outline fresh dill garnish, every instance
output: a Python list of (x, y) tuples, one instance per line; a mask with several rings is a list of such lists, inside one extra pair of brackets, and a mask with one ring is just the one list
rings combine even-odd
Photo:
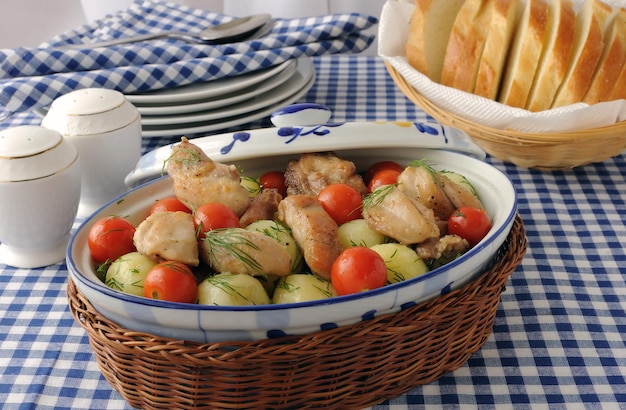
[[(204, 240), (207, 246), (210, 255), (222, 253), (229, 254), (239, 261), (249, 272), (260, 275), (264, 274), (262, 265), (245, 249), (260, 250), (259, 246), (243, 234), (249, 232), (240, 228), (219, 228), (206, 232)], [(218, 263), (217, 258), (211, 258), (211, 267), (214, 262)]]
[(237, 295), (242, 299), (253, 304), (254, 305), (255, 303), (243, 294), (234, 286), (230, 283), (230, 279), (231, 279), (237, 274), (217, 274), (219, 275), (208, 276), (205, 280), (215, 287), (221, 290), (225, 293), (230, 296)]
[[(173, 151), (171, 155), (165, 160), (164, 160), (161, 172), (162, 175), (165, 175), (167, 166), (167, 164), (171, 161), (179, 162), (185, 164), (185, 163), (192, 164), (196, 164), (202, 161), (201, 155), (197, 151), (190, 147), (191, 148), (179, 148)], [(177, 154), (182, 152), (189, 153), (188, 157), (180, 159), (174, 157), (178, 155)]]
[(366, 209), (370, 207), (374, 207), (380, 204), (385, 198), (389, 194), (390, 194), (397, 185), (395, 184), (389, 184), (391, 185), (386, 185), (379, 188), (365, 197), (363, 201), (363, 209)]

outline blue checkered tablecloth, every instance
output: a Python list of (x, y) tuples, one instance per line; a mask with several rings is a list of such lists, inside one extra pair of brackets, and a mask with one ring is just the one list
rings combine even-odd
[[(406, 394), (375, 406), (375, 410), (462, 408), (475, 409), (511, 408), (520, 409), (611, 409), (626, 408), (626, 229), (626, 155), (621, 155), (604, 162), (561, 172), (544, 172), (519, 168), (492, 158), (486, 160), (508, 175), (516, 187), (519, 198), (519, 212), (526, 225), (529, 247), (525, 259), (511, 277), (501, 300), (492, 334), (484, 345), (464, 366), (432, 383), (415, 388)], [(64, 263), (41, 269), (15, 269), (0, 264), (0, 401), (5, 409), (123, 409), (130, 407), (107, 383), (98, 369), (85, 333), (74, 321), (68, 310), (65, 291), (68, 272)], [(358, 56), (327, 56), (313, 58), (318, 79), (302, 101), (322, 103), (332, 109), (335, 121), (374, 120), (419, 120), (426, 116), (398, 91), (378, 58)], [(38, 122), (39, 118), (33, 114), (20, 114), (0, 127)], [(173, 141), (167, 138), (144, 139), (144, 150), (150, 149)], [(265, 120), (240, 126), (246, 128), (269, 126), (269, 121)]]

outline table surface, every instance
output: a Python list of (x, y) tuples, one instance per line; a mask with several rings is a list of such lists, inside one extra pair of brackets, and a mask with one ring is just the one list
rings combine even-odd
[[(528, 239), (528, 251), (522, 263), (511, 276), (497, 312), (492, 334), (484, 345), (464, 366), (427, 385), (417, 387), (404, 395), (384, 402), (373, 409), (472, 408), (626, 408), (626, 254), (624, 244), (626, 237), (626, 156), (622, 154), (607, 161), (566, 171), (550, 172), (525, 169), (488, 157), (487, 161), (508, 175), (517, 190), (520, 216), (525, 223)], [(17, 269), (0, 264), (0, 399), (6, 409), (52, 408), (83, 409), (124, 409), (130, 407), (111, 387), (100, 373), (84, 330), (76, 324), (68, 309), (65, 291), (68, 275), (66, 265), (61, 263), (41, 269)], [(363, 56), (328, 56), (314, 59), (317, 76), (315, 84), (301, 101), (321, 103), (332, 109), (334, 121), (421, 120), (426, 116), (396, 88), (379, 58)], [(40, 118), (33, 114), (22, 114), (0, 124), (0, 128), (23, 124), (39, 124)], [(145, 138), (144, 151), (172, 142), (172, 138)], [(270, 125), (266, 118), (238, 128), (253, 128)]]

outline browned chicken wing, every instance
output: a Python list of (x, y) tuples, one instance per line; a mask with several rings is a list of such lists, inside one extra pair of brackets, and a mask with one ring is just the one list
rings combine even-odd
[(437, 176), (438, 185), (441, 186), (444, 191), (456, 209), (465, 206), (476, 207), (484, 210), (484, 206), (480, 200), (471, 192), (467, 189), (461, 186), (444, 175), (439, 173)]
[(292, 231), (293, 237), (303, 252), (304, 259), (311, 271), (322, 278), (329, 280), (332, 264), (341, 252), (342, 248), (338, 238), (338, 226), (315, 197), (306, 195), (289, 195), (280, 202), (278, 209), (278, 219), (287, 225)]
[(444, 190), (436, 181), (435, 172), (431, 171), (428, 167), (417, 167), (409, 166), (398, 177), (399, 188), (404, 191), (407, 195), (417, 200), (425, 206), (433, 210), (435, 216), (441, 220), (447, 221), (452, 212), (456, 209)]
[(427, 240), (417, 245), (416, 249), (415, 249), (419, 257), (424, 260), (436, 260), (438, 265), (439, 266), (453, 260), (460, 255), (466, 252), (470, 247), (468, 241), (456, 235), (444, 235), (444, 236)]
[(420, 243), (430, 238), (439, 238), (440, 232), (433, 211), (416, 200), (413, 200), (395, 185), (387, 185), (376, 190), (363, 208), (363, 216), (370, 229), (390, 237), (405, 245)]
[(158, 212), (151, 215), (139, 224), (134, 235), (134, 244), (139, 252), (158, 262), (166, 260), (174, 261), (178, 261), (190, 266), (197, 266), (199, 262), (198, 246), (193, 218), (191, 214), (184, 212)]
[(209, 232), (206, 238), (200, 241), (200, 258), (218, 272), (223, 272), (264, 276), (268, 275), (285, 276), (291, 272), (291, 258), (285, 247), (276, 240), (257, 231), (252, 231), (241, 228), (228, 228)]
[(207, 203), (218, 202), (230, 207), (240, 217), (248, 206), (250, 200), (248, 192), (240, 183), (240, 174), (234, 165), (227, 165), (214, 162), (198, 147), (183, 137), (181, 143), (174, 146), (172, 154), (167, 163), (167, 171), (173, 182), (173, 191), (180, 201), (193, 210)]
[(368, 190), (360, 175), (356, 174), (356, 166), (352, 162), (341, 159), (333, 153), (306, 153), (301, 156), (299, 160), (292, 160), (287, 165), (285, 173), (285, 182), (287, 186), (287, 191), (289, 195), (298, 194), (316, 196), (324, 188), (328, 185), (335, 183), (345, 183), (353, 187), (362, 195), (367, 194)]
[(248, 207), (240, 219), (240, 226), (245, 227), (258, 220), (271, 220), (277, 211), (279, 202), (282, 200), (282, 197), (276, 189), (264, 189), (256, 196), (252, 198)]

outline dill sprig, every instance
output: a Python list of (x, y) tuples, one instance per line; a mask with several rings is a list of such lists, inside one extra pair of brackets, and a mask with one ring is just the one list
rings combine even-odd
[[(202, 158), (200, 154), (196, 150), (191, 147), (185, 148), (177, 147), (168, 158), (164, 160), (161, 172), (163, 176), (166, 172), (167, 164), (171, 161), (178, 162), (184, 164), (196, 164), (201, 162)], [(180, 158), (176, 158), (177, 154), (182, 152), (188, 154), (186, 157)]]
[(206, 280), (215, 287), (220, 289), (225, 293), (231, 296), (236, 295), (242, 299), (254, 305), (255, 303), (239, 291), (236, 287), (231, 284), (229, 279), (231, 279), (235, 274), (220, 274), (216, 275), (210, 276), (205, 279)]
[[(219, 228), (206, 232), (204, 240), (211, 255), (218, 253), (224, 253), (229, 254), (239, 261), (246, 269), (254, 274), (258, 274), (263, 275), (262, 265), (245, 249), (260, 250), (259, 246), (252, 241), (243, 234), (246, 231), (240, 228)], [(211, 266), (213, 261), (218, 262), (217, 258), (211, 258)]]
[(363, 209), (365, 209), (379, 205), (386, 197), (386, 196), (390, 194), (397, 185), (398, 184), (392, 184), (388, 185), (385, 185), (377, 189), (373, 192), (366, 196), (363, 200)]

